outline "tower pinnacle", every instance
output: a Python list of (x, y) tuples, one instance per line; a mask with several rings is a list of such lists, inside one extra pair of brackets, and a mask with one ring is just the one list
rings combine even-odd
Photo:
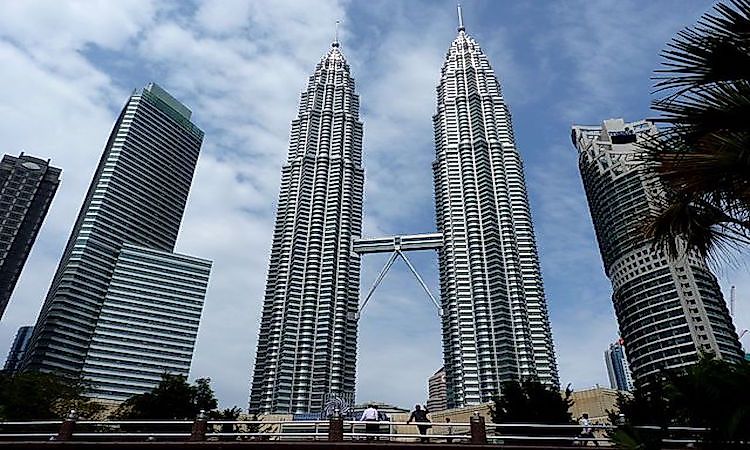
[(340, 20), (335, 21), (335, 27), (334, 40), (332, 44), (332, 47), (336, 48), (340, 46), (338, 37)]
[(460, 3), (457, 3), (457, 9), (459, 26), (457, 30), (460, 32), (461, 31), (465, 31), (465, 28), (463, 23), (462, 10)]

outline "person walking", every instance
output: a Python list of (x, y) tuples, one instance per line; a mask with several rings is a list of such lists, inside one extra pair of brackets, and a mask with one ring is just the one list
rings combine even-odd
[[(381, 424), (379, 425), (379, 429), (378, 433), (381, 434), (388, 434), (388, 435), (392, 434), (392, 426), (389, 424), (383, 426), (382, 422), (390, 422), (391, 420), (390, 416), (384, 412), (378, 411), (378, 420)], [(386, 440), (390, 440), (390, 435), (384, 439)], [(380, 438), (377, 439), (380, 440)]]
[(426, 407), (423, 407), (418, 404), (415, 407), (414, 411), (412, 411), (407, 423), (408, 424), (414, 421), (417, 425), (420, 435), (426, 436), (419, 438), (421, 442), (425, 443), (429, 441), (429, 437), (426, 437), (427, 431), (431, 427), (429, 418), (426, 416), (429, 412)]
[[(588, 442), (590, 438), (594, 443), (597, 448), (599, 445), (594, 435), (589, 418), (588, 413), (583, 413), (581, 418), (579, 420), (579, 424), (582, 428), (579, 436), (582, 440), (581, 441), (581, 446), (587, 446)], [(588, 439), (583, 439), (587, 437)]]
[[(378, 422), (379, 416), (377, 408), (374, 404), (369, 404), (367, 408), (363, 412), (361, 416), (360, 421), (371, 422), (366, 424), (365, 427), (366, 427), (365, 432), (368, 434), (377, 434), (379, 431), (379, 426)], [(367, 436), (367, 440), (372, 440), (375, 438), (371, 436)]]
[[(446, 435), (452, 435), (453, 433), (453, 427), (449, 425), (445, 428), (446, 430)], [(446, 437), (446, 443), (451, 443), (453, 442), (453, 438), (452, 437), (448, 437), (447, 439)], [(449, 417), (445, 417), (445, 422), (449, 424), (451, 421)]]

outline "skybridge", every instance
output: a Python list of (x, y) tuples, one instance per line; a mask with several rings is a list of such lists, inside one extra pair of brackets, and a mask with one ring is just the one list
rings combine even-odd
[(399, 256), (404, 261), (436, 308), (440, 317), (444, 314), (440, 304), (430, 291), (428, 287), (407, 257), (405, 252), (411, 251), (438, 250), (443, 247), (443, 235), (439, 233), (428, 233), (426, 234), (402, 235), (373, 238), (364, 238), (355, 240), (352, 247), (353, 251), (360, 255), (379, 253), (391, 253), (389, 258), (365, 297), (354, 319), (358, 320), (373, 294)]

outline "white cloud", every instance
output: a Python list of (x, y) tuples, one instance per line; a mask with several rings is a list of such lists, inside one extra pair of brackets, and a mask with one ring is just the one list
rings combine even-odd
[(61, 183), (37, 242), (33, 249), (8, 311), (3, 319), (1, 331), (3, 342), (12, 338), (16, 325), (31, 323), (39, 308), (77, 212), (112, 123), (111, 114), (101, 92), (88, 90), (86, 82), (47, 71), (26, 54), (7, 42), (0, 40), (0, 59), (5, 63), (0, 75), (0, 84), (6, 87), (0, 107), (0, 123), (2, 128), (3, 150), (15, 155), (22, 151), (35, 156), (51, 158), (51, 164), (64, 169)]
[(0, 19), (3, 34), (19, 44), (32, 54), (42, 49), (54, 49), (59, 51), (82, 50), (87, 46), (92, 45), (109, 49), (117, 49), (139, 33), (148, 24), (154, 19), (155, 8), (153, 2), (148, 0), (125, 0), (114, 3), (104, 0), (59, 2), (54, 0), (40, 0), (31, 2), (7, 2), (3, 4), (3, 13)]

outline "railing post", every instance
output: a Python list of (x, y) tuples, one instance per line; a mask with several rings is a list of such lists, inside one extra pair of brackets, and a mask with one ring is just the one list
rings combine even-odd
[(470, 432), (471, 434), (470, 443), (476, 445), (482, 445), (487, 444), (487, 436), (484, 417), (475, 412), (473, 416), (470, 419)]
[(55, 440), (62, 441), (68, 441), (72, 440), (73, 433), (75, 428), (75, 424), (78, 417), (77, 410), (71, 409), (68, 415), (61, 425), (57, 436)]
[(192, 429), (191, 435), (189, 439), (191, 441), (205, 441), (206, 434), (207, 430), (207, 418), (205, 410), (200, 410), (193, 424)]
[(342, 442), (344, 435), (344, 427), (343, 418), (341, 415), (340, 410), (336, 409), (333, 416), (329, 418), (328, 441), (331, 442)]

